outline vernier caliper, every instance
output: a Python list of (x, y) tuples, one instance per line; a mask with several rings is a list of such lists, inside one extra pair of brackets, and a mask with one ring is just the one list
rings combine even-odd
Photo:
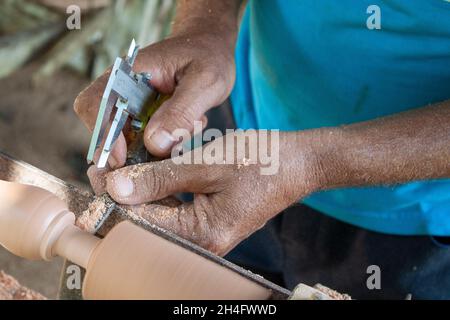
[[(115, 61), (100, 103), (99, 109), (88, 152), (87, 159), (88, 163), (92, 163), (96, 150), (101, 147), (100, 157), (97, 164), (97, 168), (103, 168), (106, 164), (111, 151), (127, 120), (130, 116), (131, 122), (131, 126), (135, 137), (142, 133), (148, 120), (160, 105), (158, 92), (150, 85), (150, 74), (146, 73), (133, 73), (132, 67), (138, 52), (139, 48), (133, 39), (125, 59), (118, 57)], [(116, 112), (111, 122), (111, 118), (113, 111)]]

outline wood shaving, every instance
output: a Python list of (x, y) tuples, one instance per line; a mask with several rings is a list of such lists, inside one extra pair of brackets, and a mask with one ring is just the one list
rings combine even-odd
[(0, 271), (0, 300), (46, 300), (47, 298), (40, 294), (30, 289), (23, 286), (13, 277), (8, 275), (1, 270)]
[(141, 164), (133, 165), (127, 172), (129, 177), (133, 178), (134, 179), (141, 177), (147, 172), (152, 169), (152, 165), (148, 163), (145, 163)]
[(104, 197), (98, 197), (93, 201), (89, 204), (88, 209), (82, 212), (82, 214), (77, 218), (76, 225), (81, 229), (86, 231), (90, 233), (95, 233), (100, 222), (103, 221), (104, 216), (107, 209), (106, 203)]
[(352, 300), (351, 296), (347, 294), (343, 294), (336, 291), (325, 286), (320, 284), (316, 284), (315, 286), (314, 284), (314, 288), (322, 292), (327, 295), (331, 298), (335, 300)]

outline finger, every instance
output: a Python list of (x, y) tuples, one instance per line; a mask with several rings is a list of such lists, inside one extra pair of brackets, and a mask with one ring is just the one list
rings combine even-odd
[[(74, 103), (74, 109), (77, 115), (92, 133), (95, 124), (102, 95), (109, 77), (110, 71), (108, 70), (78, 95)], [(108, 160), (108, 162), (112, 168), (122, 167), (125, 163), (126, 159), (127, 147), (124, 135), (121, 133), (114, 145)], [(106, 134), (105, 133), (102, 144), (106, 138)], [(93, 161), (96, 163), (98, 157)]]
[(148, 204), (136, 206), (130, 206), (130, 209), (135, 213), (151, 223), (171, 232), (212, 252), (219, 255), (225, 255), (235, 245), (227, 240), (233, 238), (227, 236), (226, 232), (218, 232), (217, 226), (212, 226), (209, 217), (214, 215), (212, 204), (207, 195), (195, 195), (194, 202), (190, 203), (184, 203), (176, 207), (170, 207), (153, 204)]
[(205, 129), (207, 127), (208, 123), (208, 119), (206, 115), (203, 115), (200, 120), (202, 123), (202, 129)]
[(75, 100), (74, 105), (74, 111), (90, 131), (92, 131), (95, 125), (96, 120), (99, 107), (103, 92), (106, 86), (111, 71), (109, 68), (104, 74), (99, 77), (80, 93)]
[[(192, 203), (185, 203), (175, 207), (171, 207), (155, 204), (147, 204), (125, 207), (131, 209), (133, 213), (156, 225), (182, 237), (187, 240), (198, 242), (192, 237), (193, 225), (196, 225), (195, 221), (195, 216), (193, 213), (193, 207)], [(201, 230), (203, 226), (201, 226), (198, 231), (198, 234), (205, 233), (205, 230)]]
[(99, 169), (94, 165), (93, 165), (88, 168), (87, 173), (90, 183), (96, 195), (99, 195), (105, 192), (106, 192), (106, 174), (111, 171), (110, 170), (109, 168), (105, 168)]
[[(221, 177), (220, 171), (203, 165), (192, 165), (176, 164), (170, 159), (162, 161), (128, 166), (111, 172), (107, 176), (106, 190), (115, 201), (124, 204), (134, 205), (162, 199), (170, 195), (180, 192), (207, 193), (214, 192), (219, 185), (216, 181), (220, 181)], [(182, 156), (189, 156), (187, 154)]]
[(202, 121), (205, 112), (211, 108), (221, 103), (224, 98), (224, 89), (217, 86), (215, 77), (209, 74), (190, 73), (182, 77), (171, 98), (164, 102), (151, 118), (145, 130), (144, 139), (145, 144), (150, 153), (162, 157), (167, 156), (174, 145), (178, 142), (172, 134), (177, 129), (184, 129), (191, 133), (194, 131), (194, 121)]
[(115, 169), (123, 167), (125, 164), (127, 156), (127, 143), (124, 135), (122, 131), (114, 144), (110, 154), (108, 158), (108, 163), (111, 168), (111, 169)]
[[(144, 72), (151, 74), (151, 85), (159, 92), (165, 94), (170, 94), (174, 91), (176, 83), (174, 75), (178, 68), (182, 67), (183, 63), (177, 64), (181, 62), (178, 55), (176, 59), (167, 55), (169, 50), (162, 48), (165, 43), (159, 42), (142, 49), (137, 56), (132, 70), (137, 73)], [(161, 55), (161, 51), (165, 53), (165, 57)], [(178, 63), (174, 63), (175, 59)]]
[[(127, 155), (127, 145), (126, 140), (123, 133), (121, 132), (118, 137), (114, 144), (108, 159), (107, 165), (108, 165), (110, 169), (116, 169), (124, 166), (126, 161)], [(94, 164), (97, 164), (102, 152), (102, 148), (97, 148), (94, 154), (93, 161)], [(106, 138), (106, 135), (101, 144), (102, 146)]]
[(174, 196), (169, 196), (169, 197), (159, 200), (152, 202), (152, 204), (156, 204), (169, 207), (176, 207), (182, 204), (182, 201), (181, 201)]

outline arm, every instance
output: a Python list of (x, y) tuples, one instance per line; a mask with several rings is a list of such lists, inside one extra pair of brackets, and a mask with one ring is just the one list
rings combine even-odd
[(229, 47), (234, 48), (237, 34), (238, 24), (237, 17), (242, 0), (220, 1), (222, 0), (199, 0), (195, 1), (183, 0), (177, 3), (176, 13), (173, 25), (172, 35), (184, 34), (186, 29), (191, 30), (196, 29), (201, 31), (206, 30), (217, 30), (218, 35), (226, 42)]
[(377, 119), (337, 128), (313, 130), (311, 134), (312, 144), (316, 145), (317, 159), (317, 166), (321, 176), (320, 189), (350, 186), (360, 186), (394, 184), (416, 180), (450, 177), (450, 100), (430, 106)]
[[(279, 142), (279, 170), (274, 175), (261, 175), (261, 164), (240, 165), (175, 164), (172, 158), (156, 163), (127, 167), (108, 174), (105, 188), (116, 201), (133, 206), (136, 213), (144, 216), (151, 221), (218, 254), (224, 254), (249, 235), (261, 227), (271, 218), (296, 201), (316, 191), (340, 187), (394, 184), (415, 180), (450, 177), (450, 100), (435, 105), (369, 121), (336, 128), (325, 128), (293, 132), (281, 132)], [(141, 204), (163, 198), (177, 192), (191, 192), (196, 195), (193, 202), (165, 210), (151, 204)], [(208, 146), (217, 145), (224, 139), (217, 139)]]

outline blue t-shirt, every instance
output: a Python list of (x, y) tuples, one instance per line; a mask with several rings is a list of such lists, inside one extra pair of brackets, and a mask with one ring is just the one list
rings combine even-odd
[[(450, 98), (450, 2), (443, 0), (357, 0), (250, 0), (242, 22), (236, 51), (237, 81), (231, 97), (236, 124), (241, 128), (298, 130), (354, 123), (392, 114), (445, 100)], [(450, 179), (414, 182), (395, 186), (345, 188), (316, 193), (303, 200), (306, 204), (326, 214), (355, 225), (380, 232), (411, 235), (417, 234), (450, 235)], [(376, 4), (380, 10), (380, 16), (373, 16), (374, 11), (367, 12), (368, 6)], [(371, 16), (370, 25), (379, 22), (381, 29), (369, 29), (366, 22)]]

